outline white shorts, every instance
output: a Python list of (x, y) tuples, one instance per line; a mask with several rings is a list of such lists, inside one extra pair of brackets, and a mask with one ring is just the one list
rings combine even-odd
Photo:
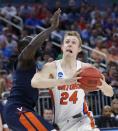
[(80, 118), (82, 119), (78, 118), (73, 118), (69, 120), (62, 122), (58, 123), (58, 125), (60, 129), (60, 131), (101, 131), (97, 128), (93, 129), (90, 124), (90, 119), (86, 116), (82, 117)]

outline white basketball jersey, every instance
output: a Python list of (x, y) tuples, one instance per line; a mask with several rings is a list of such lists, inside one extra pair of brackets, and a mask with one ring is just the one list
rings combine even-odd
[[(75, 84), (68, 86), (66, 85), (60, 86), (52, 89), (54, 99), (55, 109), (55, 123), (57, 123), (58, 125), (58, 123), (69, 119), (73, 116), (81, 112), (83, 112), (83, 106), (85, 94), (83, 90), (79, 88), (80, 87), (76, 84)], [(56, 75), (57, 79), (69, 78), (64, 74), (64, 73), (63, 69), (61, 67), (60, 60), (55, 61), (56, 63), (57, 69), (57, 73)], [(82, 64), (80, 61), (77, 61), (77, 70), (81, 68)]]

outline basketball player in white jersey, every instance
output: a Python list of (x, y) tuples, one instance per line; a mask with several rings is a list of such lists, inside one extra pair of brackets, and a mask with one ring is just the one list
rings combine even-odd
[[(31, 82), (32, 86), (35, 88), (50, 88), (52, 92), (52, 95), (54, 99), (54, 105), (55, 105), (54, 109), (55, 117), (54, 122), (59, 126), (60, 130), (61, 131), (91, 131), (96, 130), (94, 120), (92, 116), (92, 113), (88, 111), (87, 102), (86, 104), (84, 90), (79, 87), (79, 82), (78, 84), (76, 80), (79, 78), (73, 78), (74, 75), (80, 73), (76, 71), (80, 69), (84, 66), (90, 66), (90, 65), (77, 60), (76, 59), (77, 55), (81, 50), (81, 44), (82, 44), (80, 36), (77, 32), (73, 31), (71, 31), (66, 33), (63, 42), (62, 48), (63, 54), (63, 58), (59, 60), (48, 63), (44, 65), (43, 69), (35, 74)], [(107, 84), (104, 80), (100, 80), (102, 81), (102, 86), (99, 87), (102, 92), (107, 96), (113, 96), (113, 92), (112, 87)]]

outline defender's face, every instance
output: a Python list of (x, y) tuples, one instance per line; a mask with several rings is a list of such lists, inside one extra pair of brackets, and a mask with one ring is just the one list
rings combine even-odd
[(64, 41), (62, 47), (63, 54), (66, 56), (68, 55), (69, 56), (77, 56), (78, 52), (79, 52), (81, 47), (80, 48), (80, 44), (78, 38), (75, 36), (66, 36), (64, 39)]

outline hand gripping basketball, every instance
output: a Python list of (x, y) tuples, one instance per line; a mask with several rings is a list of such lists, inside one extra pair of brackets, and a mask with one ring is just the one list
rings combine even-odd
[(96, 68), (91, 66), (86, 66), (84, 67), (83, 67), (75, 73), (74, 77), (81, 77), (81, 79), (78, 79), (78, 80), (80, 87), (81, 88), (86, 92), (91, 92), (99, 90), (97, 87), (98, 86), (100, 86), (102, 84), (100, 80), (101, 79), (103, 79), (101, 72)]

